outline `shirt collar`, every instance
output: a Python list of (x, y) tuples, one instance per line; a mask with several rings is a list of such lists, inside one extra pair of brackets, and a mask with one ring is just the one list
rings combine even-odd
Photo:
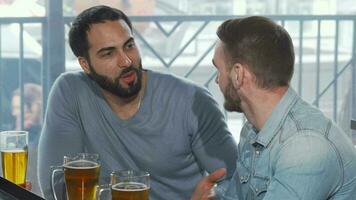
[(290, 86), (287, 91), (283, 96), (282, 98), (275, 107), (262, 128), (257, 135), (256, 142), (266, 147), (271, 141), (277, 133), (280, 128), (281, 124), (283, 124), (288, 113), (298, 98), (298, 95)]

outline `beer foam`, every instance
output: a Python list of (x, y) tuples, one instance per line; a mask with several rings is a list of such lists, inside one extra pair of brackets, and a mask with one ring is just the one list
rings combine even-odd
[(149, 189), (149, 188), (146, 184), (135, 182), (125, 182), (123, 183), (118, 183), (112, 186), (112, 189), (118, 191), (126, 191), (130, 192), (135, 191), (143, 191)]
[(99, 166), (99, 164), (92, 161), (84, 160), (75, 160), (77, 161), (72, 161), (65, 164), (64, 167), (74, 169), (90, 169), (95, 168)]
[(16, 153), (27, 152), (23, 149), (13, 149), (11, 150), (1, 150), (1, 152), (8, 153)]

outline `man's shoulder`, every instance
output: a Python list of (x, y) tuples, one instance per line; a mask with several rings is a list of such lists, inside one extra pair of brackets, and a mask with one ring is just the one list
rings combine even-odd
[(50, 93), (53, 95), (59, 95), (58, 97), (65, 95), (67, 99), (68, 98), (77, 96), (82, 93), (84, 93), (87, 91), (91, 90), (92, 87), (90, 83), (90, 79), (88, 77), (84, 72), (80, 71), (69, 71), (63, 73), (57, 78), (52, 87)]
[(60, 75), (57, 79), (59, 81), (74, 81), (84, 79), (82, 78), (86, 76), (84, 72), (82, 71), (68, 71), (66, 72), (65, 72), (61, 74)]
[(313, 132), (324, 135), (327, 131), (328, 127), (331, 122), (331, 120), (324, 115), (319, 109), (309, 104), (302, 100), (300, 100), (296, 102), (296, 104), (289, 111), (283, 126), (284, 129), (288, 129), (290, 130), (288, 132), (293, 132), (289, 129), (293, 129), (297, 132), (302, 132), (306, 131)]
[(88, 78), (86, 74), (82, 71), (69, 71), (63, 73), (58, 77), (54, 83), (53, 87), (55, 88), (60, 87), (68, 87), (72, 88), (77, 86), (78, 85), (85, 84), (88, 80)]

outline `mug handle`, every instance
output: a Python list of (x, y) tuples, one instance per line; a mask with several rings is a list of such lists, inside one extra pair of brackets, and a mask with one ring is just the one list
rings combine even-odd
[(58, 172), (63, 172), (63, 167), (61, 166), (54, 166), (52, 167), (51, 168), (51, 181), (50, 183), (53, 196), (55, 200), (57, 200), (58, 199), (55, 192), (54, 183), (54, 175)]
[(106, 191), (110, 191), (111, 189), (111, 184), (105, 184), (107, 185), (102, 185), (98, 186), (97, 195), (97, 199), (100, 200), (101, 198), (101, 196), (102, 192)]

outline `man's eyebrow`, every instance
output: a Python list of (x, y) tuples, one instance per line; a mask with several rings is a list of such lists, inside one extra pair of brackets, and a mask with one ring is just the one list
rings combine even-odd
[(115, 50), (116, 48), (112, 46), (108, 46), (110, 47), (105, 47), (98, 50), (97, 53), (98, 54), (102, 53), (102, 52)]
[[(97, 53), (98, 54), (99, 54), (106, 51), (111, 51), (116, 49), (116, 47), (112, 46), (108, 46), (110, 47), (105, 47), (98, 50)], [(129, 43), (133, 42), (135, 40), (133, 39), (135, 38), (131, 37), (124, 43), (124, 47), (125, 46)]]
[(134, 38), (132, 37), (131, 37), (124, 43), (124, 47), (125, 46), (129, 43), (134, 42)]

